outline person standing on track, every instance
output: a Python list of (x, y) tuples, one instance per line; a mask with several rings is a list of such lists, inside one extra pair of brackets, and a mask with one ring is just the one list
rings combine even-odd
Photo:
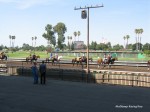
[(41, 80), (41, 84), (45, 84), (46, 82), (46, 65), (43, 60), (42, 63), (39, 67), (40, 75)]

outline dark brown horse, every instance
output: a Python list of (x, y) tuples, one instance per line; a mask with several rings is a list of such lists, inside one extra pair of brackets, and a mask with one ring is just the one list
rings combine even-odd
[[(85, 56), (81, 56), (83, 57), (80, 57), (72, 59), (72, 61), (73, 67), (76, 62), (78, 67), (78, 64), (83, 65), (83, 63), (87, 64), (87, 57)], [(91, 58), (89, 58), (89, 61), (93, 62), (93, 59)]]
[(107, 61), (106, 59), (105, 61), (101, 58), (100, 57), (97, 61), (98, 67), (99, 69), (100, 65), (104, 65), (103, 66), (104, 69), (105, 65), (108, 65), (109, 69), (111, 66), (110, 64), (114, 64), (115, 61), (119, 59), (116, 57), (115, 58), (107, 57)]
[(77, 67), (80, 61), (80, 57), (79, 57), (77, 58), (72, 59), (72, 61), (73, 67), (76, 62), (77, 65)]
[(33, 61), (38, 61), (36, 60), (40, 58), (40, 56), (39, 55), (35, 55), (31, 56), (31, 55), (27, 57), (26, 56), (26, 60), (27, 64), (30, 60), (31, 64)]

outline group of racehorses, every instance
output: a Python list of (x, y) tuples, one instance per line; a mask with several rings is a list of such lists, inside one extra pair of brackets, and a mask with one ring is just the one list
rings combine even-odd
[(38, 60), (36, 59), (39, 59), (41, 57), (38, 55), (34, 55), (36, 54), (32, 55), (30, 54), (27, 58), (26, 56), (26, 60), (27, 64), (30, 60), (31, 63)]
[[(118, 61), (118, 58), (117, 57), (111, 58), (113, 57), (107, 57), (107, 59), (105, 60), (102, 58), (98, 58), (97, 62), (98, 68), (101, 66), (103, 66), (103, 69), (106, 65), (110, 68), (112, 64), (114, 64), (115, 61)], [(71, 62), (72, 60), (73, 67), (76, 63), (77, 67), (79, 65), (83, 65), (81, 66), (86, 65), (87, 65), (87, 57), (85, 56), (80, 56), (82, 57), (77, 57), (72, 59)], [(45, 62), (48, 63), (51, 61), (52, 65), (58, 64), (61, 60), (62, 58), (62, 56), (52, 56), (51, 58), (47, 58), (46, 57)], [(30, 54), (30, 56), (26, 58), (26, 60), (27, 64), (30, 60), (31, 64), (33, 61), (38, 61), (36, 60), (40, 58), (40, 56), (38, 55), (33, 55), (31, 56)], [(147, 65), (149, 71), (150, 69), (150, 60), (148, 60)], [(90, 57), (89, 60), (91, 62), (93, 62), (93, 58)]]
[[(98, 58), (97, 63), (98, 67), (103, 66), (103, 69), (107, 64), (110, 69), (111, 65), (111, 64), (115, 64), (113, 63), (119, 59), (116, 57), (113, 58), (109, 56), (105, 59), (107, 60), (105, 60), (102, 58)], [(73, 60), (71, 60), (74, 67), (75, 63), (77, 64), (78, 65), (76, 66), (81, 65), (83, 66), (84, 64), (87, 65), (87, 57), (85, 56), (80, 56), (82, 57), (78, 57), (71, 59)], [(54, 65), (58, 63), (59, 63), (62, 58), (62, 56), (55, 55), (50, 58), (46, 58), (45, 62), (48, 63), (51, 61), (52, 65)], [(30, 62), (32, 63), (33, 62), (40, 58), (40, 56), (38, 55), (33, 54), (33, 55), (30, 54), (27, 58), (26, 56), (26, 61), (27, 63)], [(3, 60), (7, 60), (7, 55), (3, 52), (1, 52), (0, 55), (0, 59)], [(148, 70), (150, 70), (150, 60), (148, 60), (147, 63)], [(93, 62), (93, 60), (90, 56), (89, 61)]]
[(63, 56), (62, 55), (60, 56), (53, 56), (49, 58), (46, 58), (45, 62), (46, 60), (46, 63), (49, 63), (51, 60), (52, 65), (59, 64), (59, 63)]
[[(115, 61), (119, 59), (117, 58), (106, 57), (108, 58), (105, 60), (101, 59), (103, 58), (98, 58), (97, 63), (99, 68), (100, 65), (104, 65), (102, 66), (105, 67), (105, 65), (109, 65), (110, 68), (110, 64), (114, 64), (114, 60)], [(72, 59), (72, 61), (73, 67), (75, 63), (78, 65), (80, 64), (81, 65), (85, 64), (83, 63), (87, 64), (87, 57), (86, 56), (82, 56), (77, 58)], [(91, 58), (89, 58), (89, 61), (93, 62), (93, 59)]]
[[(72, 61), (73, 67), (76, 62), (77, 66), (79, 64), (83, 65), (83, 63), (87, 64), (87, 57), (86, 56), (83, 56), (79, 57), (72, 59)], [(91, 58), (89, 58), (89, 61), (93, 62), (93, 59)]]

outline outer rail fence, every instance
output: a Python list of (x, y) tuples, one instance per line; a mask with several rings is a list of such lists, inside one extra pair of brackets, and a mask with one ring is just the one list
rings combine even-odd
[[(102, 70), (94, 70), (93, 68), (89, 74), (86, 73), (86, 70), (72, 69), (66, 69), (54, 68), (50, 68), (48, 69), (47, 70), (47, 77), (59, 80), (77, 81), (84, 82), (92, 83), (103, 84), (123, 85), (133, 86), (146, 87), (150, 87), (150, 73), (144, 72), (134, 72), (120, 71)], [(30, 67), (14, 66), (9, 66), (7, 67), (8, 69), (7, 74), (12, 75), (30, 76), (32, 76), (31, 69)]]

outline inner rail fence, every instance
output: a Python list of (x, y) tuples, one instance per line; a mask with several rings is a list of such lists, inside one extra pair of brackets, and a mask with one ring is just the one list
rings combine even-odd
[[(114, 64), (108, 64), (111, 66), (123, 66), (134, 67), (138, 67), (136, 68), (141, 67), (145, 67), (149, 68), (150, 64), (149, 66), (148, 63), (145, 61), (140, 62), (134, 61), (115, 61)], [(18, 62), (26, 63), (26, 62), (25, 58), (11, 58), (7, 61), (4, 62), (6, 63), (11, 61)], [(58, 66), (60, 64), (72, 64), (72, 60), (70, 59), (71, 60), (65, 59), (61, 59), (61, 60), (58, 64), (57, 62)], [(94, 62), (89, 61), (89, 65), (98, 65), (97, 62), (97, 60), (92, 61)], [(43, 61), (47, 62), (46, 61), (46, 59), (38, 59), (37, 62), (40, 63)], [(51, 61), (50, 61), (46, 63), (51, 63)], [(82, 64), (85, 65), (85, 63)], [(28, 63), (30, 63), (29, 61)], [(76, 63), (75, 64), (76, 66)]]

